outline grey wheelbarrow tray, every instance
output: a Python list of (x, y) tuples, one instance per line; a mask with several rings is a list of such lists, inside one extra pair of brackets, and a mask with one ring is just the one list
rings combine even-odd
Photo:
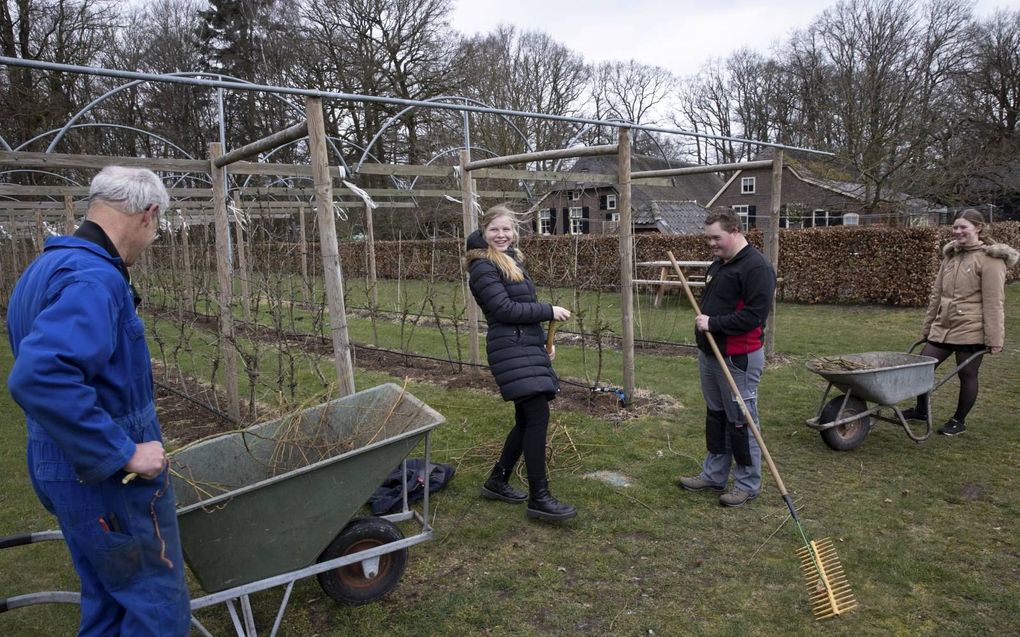
[[(249, 594), (280, 586), (286, 587), (271, 633), (277, 633), (295, 581), (359, 563), (368, 578), (379, 566), (380, 557), (433, 539), (426, 488), (420, 513), (408, 508), (405, 483), (402, 511), (381, 517), (391, 523), (414, 519), (420, 524), (420, 533), (331, 559), (319, 560), (325, 551), (390, 472), (423, 440), (425, 463), (431, 460), (431, 431), (445, 420), (442, 415), (394, 384), (385, 384), (281, 418), (183, 448), (172, 456), (182, 549), (191, 571), (207, 595), (191, 600), (192, 611), (225, 603), (238, 636), (256, 635)], [(67, 592), (41, 592), (0, 600), (0, 612), (37, 603), (79, 603), (79, 594)], [(58, 530), (0, 539), (0, 548), (63, 538)], [(212, 636), (193, 615), (192, 624), (202, 635)]]
[[(805, 421), (808, 426), (819, 431), (824, 441), (834, 450), (850, 450), (860, 445), (870, 430), (873, 419), (900, 425), (911, 440), (919, 443), (929, 439), (932, 429), (932, 419), (930, 405), (932, 394), (971, 362), (989, 350), (983, 349), (973, 354), (936, 383), (935, 374), (937, 359), (912, 353), (924, 340), (914, 342), (906, 352), (871, 352), (816, 359), (806, 362), (807, 369), (823, 377), (828, 383), (816, 416)], [(926, 404), (926, 426), (923, 434), (913, 432), (897, 403), (922, 396)], [(851, 369), (835, 369), (824, 366), (827, 359), (837, 359), (848, 364)], [(829, 396), (834, 388), (843, 393), (830, 400)], [(891, 410), (894, 418), (887, 417), (882, 412), (883, 408)]]

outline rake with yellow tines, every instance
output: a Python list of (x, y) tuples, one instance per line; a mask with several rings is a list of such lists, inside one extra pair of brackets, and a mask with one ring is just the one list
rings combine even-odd
[[(764, 458), (804, 542), (804, 546), (798, 549), (798, 555), (808, 588), (814, 616), (817, 620), (838, 616), (854, 609), (857, 605), (831, 540), (827, 538), (816, 542), (808, 539), (801, 524), (798, 514), (754, 420), (747, 407), (712, 334), (704, 332), (709, 344), (743, 413), (744, 418), (753, 434)], [(701, 314), (699, 306), (672, 252), (667, 252), (670, 261), (696, 314)]]

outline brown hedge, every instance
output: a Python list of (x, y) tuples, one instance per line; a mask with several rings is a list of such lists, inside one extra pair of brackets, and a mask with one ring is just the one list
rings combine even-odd
[[(842, 227), (834, 228), (781, 231), (780, 240), (778, 299), (803, 303), (876, 304), (900, 306), (924, 306), (941, 257), (940, 248), (952, 238), (949, 227), (890, 228), (884, 227)], [(528, 270), (538, 285), (576, 287), (584, 289), (608, 289), (619, 285), (619, 242), (614, 236), (590, 236), (525, 238), (521, 247), (526, 256)], [(461, 275), (462, 243), (453, 239), (434, 241), (375, 242), (378, 278), (435, 278), (439, 280), (457, 280)], [(679, 260), (710, 260), (710, 254), (702, 236), (643, 234), (635, 236), (635, 261), (662, 261), (670, 249)], [(256, 243), (250, 251), (256, 268), (269, 267), (296, 272), (301, 270), (296, 243)], [(345, 277), (364, 277), (367, 270), (366, 242), (343, 241), (339, 247)], [(997, 241), (1020, 247), (1020, 222), (995, 223), (990, 230)], [(308, 259), (310, 273), (321, 269), (317, 246), (310, 244)], [(658, 270), (640, 267), (635, 278), (657, 278)], [(763, 235), (754, 229), (747, 236), (759, 248)], [(1010, 281), (1020, 278), (1020, 265), (1008, 272)]]

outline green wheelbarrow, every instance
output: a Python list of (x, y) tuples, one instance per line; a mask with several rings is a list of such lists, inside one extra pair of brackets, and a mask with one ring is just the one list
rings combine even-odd
[[(936, 383), (935, 374), (937, 359), (912, 353), (924, 340), (913, 342), (907, 352), (871, 352), (813, 359), (806, 363), (806, 368), (829, 381), (816, 416), (807, 420), (806, 424), (819, 432), (823, 440), (831, 449), (842, 451), (853, 450), (864, 441), (876, 420), (900, 425), (911, 440), (919, 443), (929, 439), (932, 429), (930, 404), (932, 394), (974, 360), (989, 351), (984, 349), (974, 353)], [(923, 396), (926, 403), (926, 428), (923, 433), (912, 430), (897, 403)], [(829, 400), (829, 396), (834, 388), (842, 393)], [(883, 414), (883, 409), (890, 409), (893, 418)]]
[[(408, 548), (434, 538), (429, 519), (429, 493), (425, 488), (421, 512), (409, 508), (405, 492), (402, 510), (387, 516), (353, 518), (362, 506), (396, 466), (423, 440), (426, 467), (431, 457), (431, 431), (445, 420), (443, 416), (395, 384), (385, 384), (281, 418), (189, 446), (172, 455), (179, 527), (185, 560), (206, 595), (192, 600), (192, 627), (207, 637), (213, 636), (195, 617), (194, 611), (225, 603), (237, 635), (242, 637), (257, 634), (249, 595), (272, 588), (286, 587), (270, 635), (277, 634), (295, 582), (315, 575), (327, 596), (346, 604), (364, 604), (381, 598), (395, 588), (405, 570)], [(77, 592), (40, 592), (0, 600), (0, 612), (39, 603), (79, 603)], [(0, 548), (63, 538), (58, 530), (0, 539)], [(421, 528), (407, 538), (395, 523), (414, 519)]]

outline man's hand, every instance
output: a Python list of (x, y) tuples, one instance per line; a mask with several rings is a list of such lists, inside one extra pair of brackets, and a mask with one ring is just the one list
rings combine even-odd
[(146, 479), (154, 479), (161, 474), (167, 462), (167, 458), (162, 443), (158, 441), (151, 441), (137, 444), (135, 452), (129, 461), (123, 468), (124, 472), (135, 473)]
[(695, 322), (696, 329), (702, 332), (709, 332), (709, 315), (700, 314), (696, 316)]

